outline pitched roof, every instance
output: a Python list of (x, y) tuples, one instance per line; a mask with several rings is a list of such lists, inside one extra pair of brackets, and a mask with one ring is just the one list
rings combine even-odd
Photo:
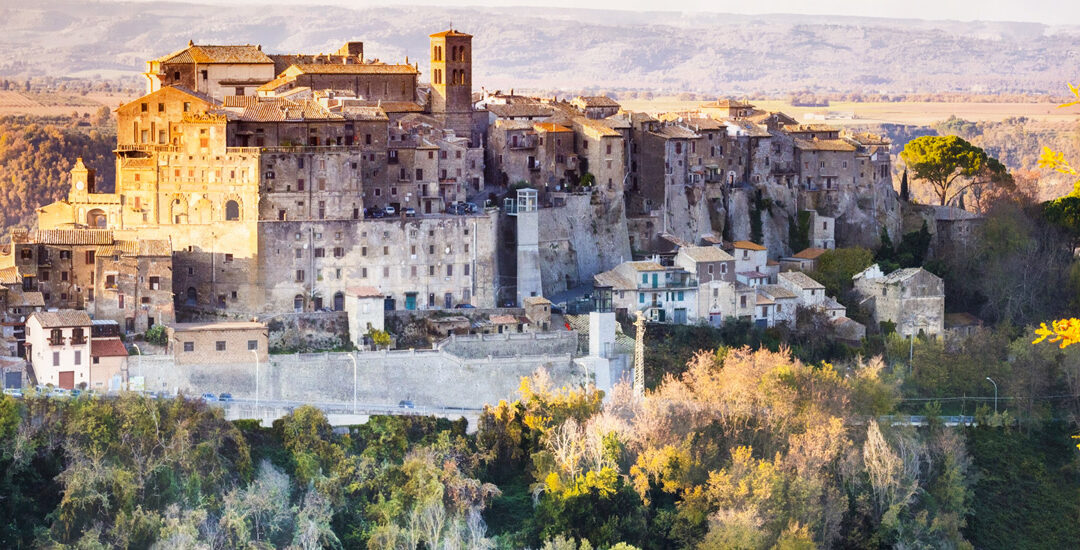
[(782, 272), (777, 276), (788, 281), (802, 289), (815, 289), (824, 288), (824, 285), (814, 280), (803, 272), (797, 271)]
[(794, 141), (796, 147), (803, 150), (822, 151), (845, 152), (854, 152), (857, 148), (843, 139), (829, 139), (821, 140), (816, 138), (812, 140), (796, 139)]
[(636, 288), (635, 285), (620, 274), (612, 270), (613, 271), (602, 272), (594, 275), (594, 286), (601, 287), (610, 287), (616, 290), (624, 290)]
[(822, 307), (828, 310), (846, 309), (846, 307), (841, 304), (833, 298), (826, 295), (822, 302)]
[(470, 37), (473, 35), (466, 34), (451, 28), (451, 29), (433, 34), (429, 35), (429, 37)]
[(944, 324), (946, 328), (950, 328), (964, 326), (982, 326), (982, 321), (978, 317), (966, 312), (960, 312), (958, 313), (948, 313), (944, 315)]
[(786, 125), (782, 128), (784, 132), (793, 133), (803, 133), (836, 132), (842, 130), (838, 127), (825, 124), (793, 124), (791, 125)]
[(585, 107), (620, 107), (620, 104), (616, 101), (606, 96), (578, 96), (571, 101), (581, 103), (585, 105)]
[(256, 45), (195, 45), (190, 42), (187, 47), (153, 60), (165, 63), (227, 63), (250, 64), (272, 64), (273, 60), (261, 51), (261, 47)]
[(424, 112), (424, 107), (416, 102), (402, 101), (393, 101), (367, 100), (358, 102), (357, 105), (371, 107), (379, 107), (386, 113), (399, 113)]
[(510, 104), (490, 104), (485, 107), (489, 112), (501, 118), (532, 117), (544, 117), (551, 116), (554, 112), (554, 108), (548, 105), (533, 103), (514, 103)]
[(54, 312), (34, 312), (30, 314), (29, 318), (36, 318), (40, 325), (45, 328), (72, 327), (91, 326), (91, 320), (89, 316), (85, 311), (79, 310), (61, 310)]
[(492, 324), (515, 324), (519, 322), (518, 318), (513, 315), (500, 314), (496, 315), (493, 315), (489, 318)]
[(720, 248), (715, 246), (685, 246), (680, 248), (680, 251), (693, 260), (699, 262), (733, 261), (735, 259), (732, 256)]
[(620, 137), (623, 135), (606, 124), (604, 122), (579, 116), (573, 118), (573, 122), (580, 125), (585, 129), (593, 131), (601, 137)]
[(43, 295), (40, 291), (29, 291), (31, 292), (22, 291), (21, 286), (13, 286), (10, 290), (8, 300), (8, 307), (45, 307)]
[(756, 305), (774, 305), (775, 303), (773, 300), (764, 294), (759, 292), (756, 296)]
[(417, 69), (413, 65), (400, 64), (368, 63), (336, 64), (323, 64), (296, 64), (289, 67), (284, 73), (289, 76), (299, 74), (419, 74)]
[(113, 240), (113, 234), (112, 230), (94, 229), (47, 229), (31, 231), (28, 242), (40, 244), (69, 245), (94, 245), (111, 244)]
[(22, 279), (17, 266), (10, 266), (5, 268), (0, 269), (0, 284), (8, 285), (20, 283)]
[(357, 287), (351, 287), (346, 290), (346, 293), (351, 296), (364, 298), (377, 297), (384, 297), (385, 293), (380, 292), (377, 288), (370, 286), (361, 286)]
[(640, 271), (659, 271), (665, 268), (657, 262), (649, 261), (633, 261), (631, 262), (625, 262), (628, 264), (635, 270)]
[(526, 298), (522, 301), (527, 305), (538, 305), (551, 304), (550, 300), (542, 296), (531, 296)]
[(770, 284), (762, 286), (762, 290), (768, 294), (774, 299), (792, 299), (797, 298), (797, 295), (781, 285), (774, 285)]
[(898, 269), (886, 275), (882, 278), (881, 282), (887, 284), (891, 284), (904, 281), (924, 270), (921, 268), (901, 268), (903, 269)]
[(815, 260), (827, 250), (823, 248), (814, 247), (810, 247), (803, 250), (793, 255), (794, 258), (806, 259), (811, 260)]
[(177, 323), (169, 326), (171, 329), (177, 332), (204, 331), (243, 330), (262, 329), (266, 329), (267, 325), (258, 322), (250, 321), (225, 321), (221, 322), (207, 322), (201, 323), (197, 322), (189, 323)]
[(698, 134), (684, 127), (676, 125), (668, 125), (662, 127), (654, 133), (670, 139), (694, 139), (700, 137)]
[(734, 248), (741, 249), (746, 249), (760, 251), (764, 251), (768, 249), (764, 246), (750, 241), (735, 241), (733, 244)]
[(719, 99), (713, 102), (704, 103), (699, 106), (702, 108), (751, 108), (754, 106), (748, 102), (730, 99)]
[(91, 338), (91, 356), (96, 357), (108, 357), (123, 356), (125, 357), (129, 355), (127, 349), (123, 343), (119, 338)]
[(238, 120), (256, 122), (271, 122), (309, 120), (336, 120), (345, 118), (340, 114), (331, 112), (315, 100), (293, 100), (277, 97), (261, 98), (256, 102), (243, 108), (241, 112), (234, 114)]
[(540, 122), (532, 124), (534, 129), (539, 132), (546, 132), (550, 133), (557, 132), (572, 132), (572, 130), (564, 126), (558, 124), (552, 123), (545, 123)]

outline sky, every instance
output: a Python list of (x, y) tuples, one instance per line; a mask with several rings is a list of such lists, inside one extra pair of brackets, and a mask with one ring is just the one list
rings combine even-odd
[(647, 11), (714, 12), (748, 14), (784, 13), (826, 15), (839, 15), (939, 20), (1035, 22), (1054, 25), (1080, 25), (1080, 1), (1074, 0), (905, 0), (901, 2), (877, 0), (756, 0), (668, 0), (660, 3), (655, 0), (471, 0), (438, 2), (419, 0), (185, 0), (190, 2), (224, 4), (280, 3), (318, 5), (332, 4), (353, 7), (422, 5), (507, 7), (516, 6), (583, 8)]

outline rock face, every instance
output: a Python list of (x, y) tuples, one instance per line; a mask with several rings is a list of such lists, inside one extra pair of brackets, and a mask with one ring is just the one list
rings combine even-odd
[(540, 209), (539, 230), (539, 247), (542, 285), (544, 294), (549, 296), (582, 284), (591, 284), (592, 276), (631, 259), (631, 252), (624, 207), (622, 199), (613, 201), (609, 204), (592, 204), (590, 195), (568, 195), (565, 206)]

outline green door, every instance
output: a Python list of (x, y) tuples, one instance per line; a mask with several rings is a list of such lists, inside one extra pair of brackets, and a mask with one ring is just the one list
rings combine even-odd
[(405, 310), (416, 310), (416, 293), (407, 293), (406, 295)]
[(658, 274), (653, 272), (652, 277), (652, 288), (657, 288), (658, 286)]

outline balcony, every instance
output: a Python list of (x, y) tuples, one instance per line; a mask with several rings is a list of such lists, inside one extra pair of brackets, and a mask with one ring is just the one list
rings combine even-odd
[(509, 145), (509, 149), (514, 150), (518, 150), (531, 149), (537, 147), (537, 139), (535, 135), (530, 135), (516, 141), (510, 140)]
[(540, 171), (541, 169), (541, 165), (539, 161), (537, 160), (532, 160), (527, 163), (528, 165), (528, 169), (531, 171)]
[(48, 340), (49, 345), (54, 346), (63, 346), (64, 344), (64, 338), (62, 337), (57, 338), (55, 337), (50, 337)]
[(70, 342), (71, 345), (84, 345), (88, 342), (85, 336), (76, 337), (72, 336)]

